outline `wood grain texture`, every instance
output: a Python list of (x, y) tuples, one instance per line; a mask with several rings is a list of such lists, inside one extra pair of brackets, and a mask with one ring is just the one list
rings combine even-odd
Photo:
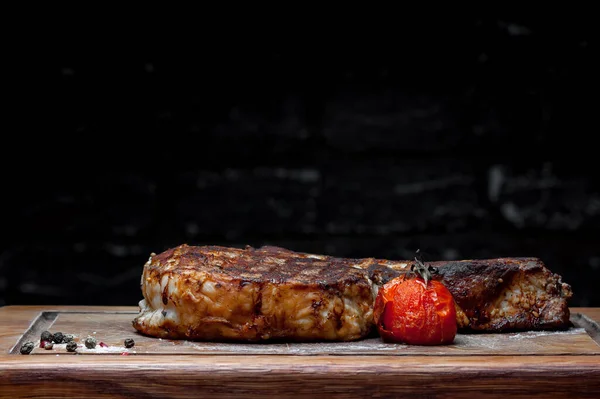
[(579, 313), (584, 315), (595, 321), (596, 323), (600, 324), (600, 308), (572, 308), (571, 311), (573, 313)]
[(88, 311), (99, 312), (108, 311), (112, 312), (117, 311), (136, 311), (138, 307), (104, 307), (82, 306), (8, 306), (0, 308), (0, 360), (3, 354), (7, 353), (10, 349), (19, 339), (40, 313), (44, 311), (54, 311), (58, 309), (65, 311)]
[[(353, 342), (281, 343), (246, 343), (206, 342), (159, 339), (139, 334), (132, 326), (132, 319), (136, 316), (137, 312), (90, 312), (64, 311), (62, 312), (42, 312), (31, 327), (10, 353), (18, 353), (21, 345), (28, 341), (39, 341), (40, 333), (45, 330), (58, 331), (75, 335), (75, 341), (81, 344), (87, 336), (92, 336), (109, 347), (97, 347), (91, 350), (82, 345), (78, 351), (79, 355), (118, 355), (122, 353), (162, 355), (171, 354), (259, 355), (380, 355), (399, 356), (422, 355), (467, 356), (478, 355), (553, 355), (600, 354), (600, 346), (593, 341), (584, 328), (572, 328), (566, 331), (539, 331), (499, 334), (458, 334), (452, 345), (434, 346), (416, 346), (382, 342), (378, 336)], [(50, 351), (35, 347), (31, 355), (39, 355), (54, 356), (58, 353), (66, 354), (65, 346), (57, 345)], [(132, 349), (124, 348), (123, 343), (125, 338), (135, 338), (136, 346)]]
[[(468, 356), (410, 355), (404, 356), (358, 355), (342, 356), (238, 355), (234, 356), (195, 354), (164, 355), (96, 356), (67, 355), (53, 356), (25, 356), (7, 354), (10, 349), (41, 311), (61, 310), (82, 311), (135, 311), (137, 308), (39, 307), (0, 307), (0, 397), (12, 398), (27, 397), (165, 397), (180, 398), (192, 396), (215, 397), (243, 397), (248, 398), (269, 396), (308, 397), (320, 396), (348, 398), (353, 397), (471, 397), (484, 394), (489, 397), (598, 397), (600, 393), (600, 354), (495, 356), (478, 355)], [(598, 309), (572, 309), (573, 313), (582, 312), (595, 321), (600, 315)]]

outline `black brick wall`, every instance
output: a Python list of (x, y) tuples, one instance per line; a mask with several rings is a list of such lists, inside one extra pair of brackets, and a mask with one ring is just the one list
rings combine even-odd
[(147, 255), (180, 244), (260, 245), (273, 244), (296, 250), (351, 257), (410, 258), (419, 247), (429, 260), (510, 256), (538, 256), (575, 288), (575, 306), (600, 306), (596, 285), (600, 278), (600, 169), (597, 165), (596, 71), (595, 46), (590, 22), (579, 18), (562, 19), (560, 25), (539, 17), (487, 15), (435, 20), (415, 31), (387, 32), (385, 41), (362, 37), (282, 38), (275, 44), (246, 33), (220, 43), (197, 34), (192, 51), (162, 52), (164, 45), (116, 51), (98, 42), (87, 43), (90, 53), (77, 51), (79, 42), (65, 49), (46, 48), (22, 58), (19, 72), (21, 120), (16, 129), (5, 133), (3, 165), (4, 238), (0, 247), (0, 304), (136, 304), (140, 298), (139, 277)]

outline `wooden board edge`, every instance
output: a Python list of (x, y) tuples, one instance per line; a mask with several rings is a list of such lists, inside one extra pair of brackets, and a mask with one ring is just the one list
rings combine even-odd
[[(58, 313), (111, 313), (136, 314), (138, 309), (134, 307), (80, 306), (7, 306), (0, 309), (0, 316), (8, 317), (13, 316), (18, 319), (22, 323), (23, 327), (20, 332), (25, 333), (36, 327), (40, 330), (39, 333), (45, 329), (49, 329)], [(571, 313), (571, 318), (576, 326), (584, 328), (588, 334), (596, 344), (600, 346), (600, 326), (595, 319), (590, 318), (600, 315), (600, 308), (572, 308)], [(18, 354), (18, 349), (23, 342), (26, 334), (21, 335), (19, 340), (13, 331), (12, 336), (6, 334), (2, 334), (3, 330), (2, 324), (0, 324), (0, 357), (8, 353), (13, 354)], [(363, 354), (350, 354), (341, 356), (348, 356), (361, 355)], [(41, 318), (45, 318), (43, 323), (39, 323)], [(259, 356), (269, 356), (269, 354), (262, 354)], [(28, 328), (24, 323), (29, 321)], [(166, 356), (166, 354), (161, 354), (161, 356)], [(427, 354), (426, 356), (436, 356)]]
[[(9, 350), (9, 355), (19, 355), (19, 348), (27, 341), (37, 342), (42, 331), (51, 330), (59, 315), (124, 315), (131, 316), (138, 312), (127, 310), (93, 309), (65, 309), (58, 311), (41, 311), (14, 346)], [(484, 355), (480, 350), (476, 353), (459, 351), (446, 353), (433, 352), (417, 353), (407, 353), (395, 351), (381, 351), (368, 353), (363, 350), (355, 350), (350, 347), (346, 347), (341, 350), (332, 350), (310, 351), (294, 353), (270, 352), (248, 352), (255, 356), (283, 356), (287, 355), (306, 356), (390, 356), (395, 357), (418, 356), (430, 357), (435, 356), (471, 356)], [(589, 342), (590, 348), (587, 352), (579, 351), (575, 352), (555, 350), (543, 353), (522, 352), (514, 350), (501, 353), (489, 353), (485, 355), (490, 357), (505, 356), (580, 356), (600, 355), (600, 345), (597, 340), (600, 339), (600, 327), (592, 320), (578, 313), (572, 313), (573, 327), (585, 329), (587, 335), (593, 342)], [(231, 352), (227, 350), (207, 349), (195, 355), (245, 356), (245, 352)], [(148, 356), (160, 356), (179, 355), (180, 353), (174, 350), (170, 350), (153, 353), (139, 353)], [(118, 356), (122, 353), (112, 351), (108, 353), (104, 352), (92, 353), (84, 353), (88, 356)], [(42, 353), (36, 351), (36, 355), (52, 356), (59, 355), (71, 356), (75, 354), (65, 353), (48, 352), (42, 351)], [(130, 355), (137, 356), (135, 351)], [(593, 331), (595, 335), (590, 336)]]
[(31, 305), (7, 305), (0, 308), (0, 358), (6, 355), (9, 351), (14, 349), (15, 345), (20, 339), (22, 335), (31, 325), (38, 316), (43, 312), (115, 312), (113, 311), (137, 313), (140, 309), (136, 306), (80, 306), (76, 305), (72, 306), (52, 305), (35, 306)]
[(584, 307), (580, 308), (570, 308), (571, 312), (581, 313), (589, 318), (599, 325), (600, 325), (600, 307), (591, 308), (589, 307)]
[(47, 363), (27, 361), (8, 365), (0, 361), (0, 394), (16, 398), (43, 395), (79, 397), (95, 396), (146, 397), (155, 396), (175, 398), (188, 397), (192, 391), (206, 397), (243, 397), (248, 398), (270, 396), (303, 397), (326, 396), (331, 397), (382, 396), (445, 397), (452, 396), (471, 397), (484, 394), (490, 397), (597, 397), (600, 393), (600, 361), (584, 357), (567, 361), (561, 358), (542, 359), (533, 357), (525, 358), (504, 357), (501, 362), (491, 362), (484, 355), (474, 359), (460, 359), (435, 358), (425, 361), (419, 357), (405, 359), (401, 362), (375, 357), (354, 359), (326, 356), (311, 359), (307, 363), (295, 357), (226, 359), (208, 356), (198, 358), (193, 356), (177, 357), (156, 362), (148, 358), (109, 362), (100, 364), (87, 358), (77, 356), (70, 359), (59, 359), (55, 367), (48, 367)]
[(576, 312), (571, 314), (571, 320), (577, 325), (585, 329), (587, 333), (594, 342), (600, 346), (600, 326), (597, 321), (592, 319), (585, 314)]

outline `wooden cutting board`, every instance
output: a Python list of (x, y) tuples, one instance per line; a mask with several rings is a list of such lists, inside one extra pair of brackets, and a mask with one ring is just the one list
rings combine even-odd
[[(171, 341), (142, 336), (133, 329), (131, 322), (137, 313), (136, 307), (32, 307), (14, 306), (0, 308), (0, 396), (9, 398), (46, 396), (95, 397), (242, 397), (247, 398), (271, 395), (290, 397), (313, 397), (317, 395), (332, 397), (392, 396), (429, 397), (471, 397), (475, 394), (496, 397), (600, 397), (600, 308), (572, 308), (573, 327), (566, 331), (495, 334), (459, 334), (453, 345), (428, 347), (384, 343), (377, 337), (349, 343), (302, 343), (248, 344)], [(67, 352), (64, 343), (49, 351), (36, 347), (30, 355), (21, 355), (18, 350), (25, 341), (39, 342), (40, 333), (45, 330), (74, 334), (79, 344), (89, 335), (106, 345), (92, 350), (81, 346), (75, 354)], [(129, 350), (122, 345), (125, 338), (133, 338), (137, 344)]]

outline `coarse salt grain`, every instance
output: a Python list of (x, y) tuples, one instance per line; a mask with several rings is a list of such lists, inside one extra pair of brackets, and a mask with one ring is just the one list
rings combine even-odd
[(121, 353), (128, 350), (122, 347), (118, 346), (109, 346), (103, 347), (99, 345), (92, 349), (84, 348), (86, 347), (78, 348), (78, 352), (84, 354), (100, 354)]

